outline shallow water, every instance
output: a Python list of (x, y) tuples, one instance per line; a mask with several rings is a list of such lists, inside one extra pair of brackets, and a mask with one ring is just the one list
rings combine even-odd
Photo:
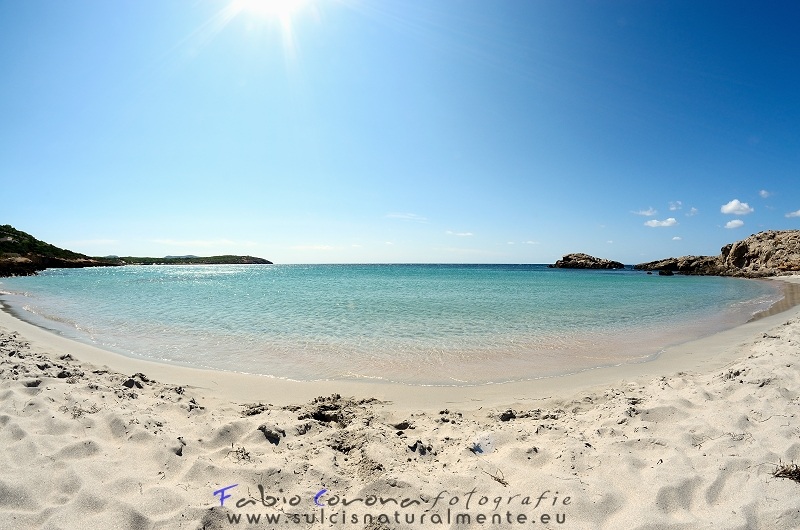
[(302, 380), (371, 378), (417, 384), (475, 384), (537, 378), (652, 358), (669, 345), (701, 337), (745, 322), (781, 297), (780, 287), (769, 282), (713, 277), (661, 277), (636, 271), (594, 271), (551, 269), (541, 265), (235, 265), (227, 266), (138, 266), (86, 269), (51, 269), (35, 277), (2, 279), (3, 300), (21, 317), (71, 337), (132, 356), (196, 366)]

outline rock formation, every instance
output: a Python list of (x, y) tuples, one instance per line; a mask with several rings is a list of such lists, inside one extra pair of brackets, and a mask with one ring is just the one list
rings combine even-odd
[(727, 271), (732, 271), (731, 275), (754, 276), (764, 276), (777, 275), (800, 270), (800, 230), (788, 230), (784, 231), (767, 231), (752, 235), (744, 240), (724, 246), (721, 250), (720, 261), (723, 268)]
[(669, 258), (635, 265), (634, 269), (638, 270), (657, 271), (668, 271), (674, 273), (697, 275), (719, 275), (723, 274), (723, 270), (720, 265), (717, 257), (707, 256), (684, 256), (677, 258)]
[(67, 259), (63, 258), (30, 254), (23, 256), (11, 254), (0, 255), (0, 277), (7, 276), (30, 276), (49, 268), (79, 268), (105, 266), (115, 266), (120, 264), (107, 261), (90, 258), (71, 258)]
[(745, 277), (765, 277), (786, 274), (800, 271), (800, 230), (784, 230), (782, 231), (766, 231), (754, 234), (743, 240), (723, 246), (719, 256), (686, 256), (678, 258), (672, 258), (634, 265), (635, 270), (666, 270), (685, 274), (702, 275), (715, 275)]
[(553, 268), (594, 269), (623, 269), (625, 265), (619, 262), (595, 257), (584, 253), (571, 253), (564, 256), (554, 264), (548, 267)]

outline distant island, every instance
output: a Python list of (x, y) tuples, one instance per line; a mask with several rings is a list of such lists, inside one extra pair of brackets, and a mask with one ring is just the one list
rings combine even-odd
[(269, 260), (251, 256), (228, 255), (207, 257), (187, 256), (169, 256), (161, 258), (143, 257), (120, 257), (116, 256), (100, 257), (93, 257), (63, 249), (39, 240), (32, 236), (9, 225), (0, 225), (0, 277), (33, 275), (48, 268), (79, 268), (105, 266), (146, 265), (190, 265), (213, 264), (273, 264)]
[(589, 269), (624, 269), (625, 265), (620, 262), (599, 258), (583, 253), (572, 253), (564, 256), (554, 264), (547, 266), (551, 268)]
[(229, 255), (219, 255), (221, 256), (201, 257), (196, 256), (155, 258), (147, 257), (120, 257), (121, 265), (187, 265), (210, 264), (272, 264), (271, 261), (261, 258), (251, 256)]

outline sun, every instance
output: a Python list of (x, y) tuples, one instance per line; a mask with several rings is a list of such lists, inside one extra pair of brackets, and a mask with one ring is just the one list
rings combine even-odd
[(296, 45), (295, 40), (295, 25), (300, 12), (312, 6), (313, 0), (232, 0), (226, 9), (226, 14), (225, 18), (229, 21), (239, 16), (249, 19), (250, 23), (249, 28), (257, 28), (262, 25), (256, 21), (260, 20), (270, 26), (276, 24), (279, 28), (282, 40), (282, 44), (287, 61), (292, 61), (295, 56)]
[(308, 4), (310, 0), (234, 0), (231, 6), (236, 13), (249, 14), (262, 17), (266, 19), (277, 19), (285, 23), (290, 20), (299, 11)]

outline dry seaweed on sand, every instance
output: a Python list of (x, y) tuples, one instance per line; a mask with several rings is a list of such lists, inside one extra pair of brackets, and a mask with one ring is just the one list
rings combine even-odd
[(499, 483), (505, 487), (509, 486), (509, 483), (505, 480), (504, 475), (501, 470), (497, 470), (495, 474), (492, 474), (484, 470), (483, 471), (483, 472), (491, 477), (491, 478)]
[(787, 478), (799, 483), (800, 483), (800, 466), (794, 463), (789, 464), (779, 464), (773, 473), (774, 478)]

